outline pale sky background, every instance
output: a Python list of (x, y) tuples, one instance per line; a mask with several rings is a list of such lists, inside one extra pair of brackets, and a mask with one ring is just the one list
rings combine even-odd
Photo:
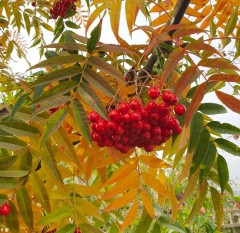
[[(146, 43), (147, 39), (146, 35), (142, 32), (138, 30), (138, 31), (133, 32), (132, 38), (129, 37), (129, 34), (125, 23), (125, 19), (122, 17), (119, 33), (122, 38), (126, 39), (127, 42), (131, 44), (139, 44)], [(225, 157), (227, 161), (229, 167), (230, 177), (231, 180), (237, 180), (240, 186), (240, 170), (240, 157), (234, 156), (222, 151), (218, 152)], [(240, 114), (235, 113), (228, 109), (229, 111), (228, 113), (211, 116), (211, 118), (217, 121), (229, 123), (236, 126), (240, 128)], [(117, 43), (115, 38), (113, 34), (111, 33), (111, 29), (109, 23), (109, 19), (106, 15), (103, 21), (103, 26), (101, 36), (101, 42), (108, 43)], [(29, 68), (26, 62), (23, 59), (19, 62), (12, 62), (11, 65), (14, 71), (17, 72), (23, 73)], [(33, 65), (39, 62), (39, 58), (38, 51), (34, 48), (29, 50), (27, 55), (32, 65)], [(204, 102), (214, 102), (219, 103), (219, 102), (214, 93), (205, 95)], [(224, 138), (227, 138), (234, 143), (240, 147), (240, 139), (236, 140), (231, 137), (227, 137), (231, 135), (228, 135)], [(137, 22), (143, 25), (146, 23), (144, 17), (140, 15)], [(85, 35), (83, 29), (83, 28), (79, 30), (79, 35)], [(51, 33), (48, 38), (50, 44), (52, 37)], [(224, 91), (231, 93), (229, 88), (225, 88)], [(124, 12), (121, 13), (124, 17)], [(46, 34), (50, 34), (47, 31)], [(42, 60), (46, 58), (43, 57)], [(240, 187), (239, 190), (240, 192)]]

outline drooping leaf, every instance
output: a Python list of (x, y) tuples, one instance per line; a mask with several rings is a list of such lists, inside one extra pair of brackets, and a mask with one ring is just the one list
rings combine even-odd
[(236, 74), (230, 74), (222, 73), (218, 73), (220, 74), (215, 74), (211, 75), (209, 79), (207, 80), (210, 81), (216, 81), (231, 82), (240, 82), (240, 76)]
[(207, 82), (205, 82), (200, 85), (199, 85), (194, 94), (191, 102), (187, 109), (186, 116), (186, 121), (185, 123), (187, 127), (193, 115), (197, 110), (204, 96), (206, 90), (207, 84)]
[(25, 223), (29, 228), (33, 230), (34, 221), (32, 208), (31, 199), (29, 195), (29, 191), (23, 186), (22, 186), (17, 190), (16, 195), (16, 197), (19, 209), (22, 217)]
[(89, 64), (97, 68), (107, 74), (111, 76), (118, 81), (123, 82), (124, 78), (122, 74), (113, 66), (107, 63), (102, 59), (100, 57), (96, 57), (92, 56), (88, 59), (88, 64)]
[(62, 108), (52, 114), (48, 120), (46, 121), (45, 125), (44, 130), (40, 139), (40, 146), (42, 146), (45, 142), (53, 133), (54, 132), (59, 128), (62, 122), (65, 118), (68, 112), (68, 108)]
[(217, 161), (217, 169), (221, 191), (223, 193), (225, 189), (227, 182), (228, 184), (229, 179), (229, 175), (228, 166), (226, 161), (224, 157), (218, 154)]
[(222, 228), (224, 214), (223, 203), (222, 196), (220, 194), (215, 188), (211, 187), (210, 186), (211, 195), (214, 208), (216, 220), (217, 222), (217, 228), (220, 232)]
[(240, 156), (240, 147), (239, 147), (233, 143), (226, 139), (220, 138), (216, 138), (214, 142), (216, 142), (219, 147), (225, 151), (233, 155)]
[(201, 113), (197, 112), (193, 115), (193, 116), (190, 123), (190, 136), (188, 150), (190, 152), (192, 152), (195, 147), (196, 147), (197, 143), (198, 140), (201, 133), (203, 129), (203, 117)]
[(56, 81), (58, 81), (62, 80), (67, 79), (76, 75), (80, 73), (81, 73), (81, 67), (77, 66), (73, 66), (69, 67), (57, 70), (44, 75), (38, 77), (36, 81), (31, 84), (31, 87), (34, 87), (46, 84), (50, 84)]
[(225, 134), (240, 135), (240, 129), (237, 127), (231, 124), (227, 123), (221, 123), (217, 121), (212, 121), (208, 123), (207, 126), (214, 131), (221, 134)]
[(154, 218), (154, 210), (152, 201), (148, 193), (143, 189), (140, 192), (140, 196), (142, 200), (143, 205), (147, 211), (148, 213), (151, 217), (152, 218)]
[(42, 217), (36, 224), (41, 226), (48, 225), (55, 222), (60, 221), (60, 220), (68, 218), (73, 212), (74, 210), (74, 206), (70, 205), (66, 205), (66, 206), (61, 207), (54, 210), (50, 213)]
[(97, 112), (102, 116), (100, 117), (102, 117), (107, 120), (108, 118), (108, 114), (106, 108), (95, 92), (93, 90), (87, 83), (82, 82), (78, 89), (79, 94), (87, 104), (91, 107)]
[(207, 151), (210, 140), (210, 135), (208, 131), (209, 130), (203, 129), (203, 131), (201, 133), (197, 142), (196, 148), (194, 152), (192, 162), (192, 166), (190, 171), (190, 175), (192, 175), (200, 165), (205, 155), (206, 157), (207, 155)]
[(213, 115), (227, 113), (227, 111), (225, 107), (219, 104), (213, 103), (202, 103), (198, 108), (198, 110), (205, 114), (209, 115)]
[(23, 141), (15, 137), (8, 137), (0, 136), (0, 148), (3, 148), (9, 150), (19, 150), (24, 148), (25, 146), (26, 148), (26, 143)]
[(17, 99), (17, 100), (13, 107), (12, 106), (11, 116), (10, 114), (10, 119), (14, 118), (13, 117), (20, 108), (29, 95), (30, 94), (26, 93), (22, 95)]
[(37, 172), (33, 172), (31, 175), (30, 180), (30, 182), (31, 186), (33, 191), (34, 189), (34, 194), (35, 194), (38, 200), (41, 204), (45, 210), (46, 211), (49, 213), (51, 210), (49, 198), (46, 188), (44, 185), (43, 181), (42, 181)]
[(236, 98), (231, 95), (224, 93), (220, 91), (215, 91), (216, 94), (219, 100), (230, 109), (235, 112), (238, 113), (240, 113), (240, 100)]
[(50, 58), (35, 65), (28, 69), (29, 70), (35, 69), (37, 68), (41, 68), (49, 66), (53, 66), (67, 64), (80, 62), (85, 61), (85, 57), (81, 55), (73, 54), (70, 55), (58, 56)]
[(43, 46), (43, 48), (53, 48), (62, 49), (70, 51), (77, 50), (85, 52), (87, 52), (87, 50), (86, 45), (80, 44), (73, 41), (69, 42), (55, 43)]
[(132, 29), (134, 25), (136, 18), (138, 10), (137, 1), (138, 0), (127, 0), (125, 4), (126, 21), (127, 22), (128, 30), (131, 36), (132, 32)]
[(92, 53), (93, 51), (96, 47), (100, 39), (102, 26), (102, 21), (101, 19), (97, 26), (93, 29), (90, 35), (90, 37), (87, 42), (87, 48), (89, 53)]
[(89, 125), (87, 117), (83, 107), (81, 103), (78, 99), (75, 99), (72, 106), (73, 114), (73, 115), (78, 126), (81, 131), (82, 136), (91, 144), (92, 142), (90, 134)]
[(87, 67), (84, 71), (83, 75), (86, 79), (89, 84), (93, 86), (99, 90), (103, 93), (112, 98), (114, 97), (116, 93), (112, 86), (106, 81), (103, 77), (93, 70), (88, 68)]

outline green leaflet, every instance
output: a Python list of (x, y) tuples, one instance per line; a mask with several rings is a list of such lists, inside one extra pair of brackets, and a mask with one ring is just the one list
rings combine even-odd
[(224, 29), (224, 35), (228, 36), (233, 32), (236, 27), (236, 26), (238, 19), (238, 8), (237, 6), (231, 14), (227, 21), (226, 25)]
[(224, 157), (220, 155), (218, 155), (217, 162), (217, 169), (219, 181), (221, 189), (221, 193), (223, 193), (225, 189), (229, 179), (229, 172), (227, 163)]
[(163, 226), (168, 228), (169, 229), (174, 230), (174, 232), (184, 233), (186, 232), (184, 228), (184, 226), (183, 228), (179, 222), (172, 222), (170, 218), (164, 216), (160, 216), (162, 217), (159, 217), (158, 222)]
[(82, 72), (82, 68), (78, 66), (70, 66), (72, 67), (63, 68), (49, 73), (44, 75), (39, 76), (37, 80), (36, 81), (32, 83), (31, 87), (40, 86), (46, 84), (50, 84), (56, 81), (58, 81), (70, 78)]
[(11, 233), (18, 233), (20, 232), (19, 227), (18, 212), (15, 206), (12, 201), (8, 201), (9, 206), (10, 204), (11, 210), (11, 214), (5, 216), (6, 224), (9, 229)]
[(204, 157), (207, 156), (209, 141), (210, 143), (210, 136), (209, 132), (205, 129), (204, 128), (200, 135), (198, 140), (196, 148), (193, 155), (192, 164), (190, 171), (190, 175), (192, 175), (200, 165)]
[(17, 99), (17, 101), (12, 108), (11, 115), (10, 114), (10, 119), (14, 118), (13, 117), (17, 112), (20, 108), (21, 106), (28, 97), (29, 96), (26, 92), (26, 94), (24, 94)]
[(83, 75), (86, 79), (88, 83), (96, 88), (106, 95), (112, 98), (115, 96), (115, 91), (109, 83), (101, 76), (96, 72), (93, 70), (89, 68), (86, 68), (84, 71)]
[(91, 233), (89, 232), (94, 233), (102, 233), (104, 232), (95, 227), (89, 224), (85, 223), (81, 223), (80, 225), (79, 223), (79, 226), (82, 232), (85, 233)]
[(196, 146), (198, 140), (201, 133), (203, 129), (203, 117), (201, 113), (197, 112), (193, 115), (193, 116), (190, 123), (190, 136), (188, 150), (191, 153)]
[(92, 31), (90, 35), (90, 37), (87, 42), (87, 48), (89, 53), (93, 53), (92, 52), (96, 47), (100, 39), (101, 33), (101, 29), (102, 19), (98, 24)]
[(205, 114), (210, 115), (222, 114), (227, 112), (226, 108), (223, 106), (219, 104), (213, 103), (203, 103), (199, 106), (198, 110)]
[(101, 58), (92, 56), (88, 60), (88, 64), (89, 64), (97, 68), (107, 74), (111, 76), (117, 80), (115, 81), (118, 81), (123, 82), (124, 78), (123, 76), (114, 66), (107, 63), (102, 59)]
[(91, 144), (92, 142), (90, 134), (89, 125), (87, 117), (83, 107), (80, 101), (76, 99), (75, 99), (72, 106), (73, 115), (76, 122), (78, 126), (81, 131), (82, 136)]
[(222, 138), (219, 138), (214, 141), (215, 142), (216, 142), (219, 147), (229, 153), (236, 156), (240, 156), (240, 147), (239, 147), (233, 143), (227, 140)]
[(77, 50), (87, 52), (87, 49), (85, 45), (79, 43), (71, 42), (72, 43), (68, 42), (64, 42), (66, 43), (55, 43), (48, 45), (43, 46), (43, 48), (57, 48), (69, 50), (71, 51), (72, 50)]
[(42, 225), (42, 226), (51, 224), (52, 223), (59, 221), (68, 217), (72, 214), (74, 210), (74, 206), (67, 205), (67, 206), (62, 207), (58, 208), (45, 216), (41, 218), (39, 222), (37, 222), (38, 225)]
[(21, 215), (24, 221), (29, 228), (33, 230), (33, 214), (32, 210), (31, 199), (29, 195), (29, 191), (23, 186), (22, 186), (17, 190), (16, 197), (17, 201)]
[(26, 176), (29, 172), (29, 169), (26, 165), (24, 168), (23, 164), (20, 168), (18, 165), (6, 166), (4, 166), (0, 165), (0, 176), (3, 177), (22, 177)]
[(223, 219), (224, 215), (223, 203), (222, 196), (220, 194), (215, 188), (211, 187), (210, 186), (211, 195), (214, 208), (215, 212), (216, 219), (217, 223), (217, 228), (220, 232), (222, 228)]
[(10, 137), (12, 138), (8, 137), (0, 136), (0, 148), (3, 148), (9, 150), (19, 150), (24, 148), (25, 146), (26, 148), (26, 143), (15, 137)]
[(48, 120), (46, 121), (45, 125), (44, 130), (40, 139), (40, 146), (42, 146), (49, 137), (58, 129), (62, 122), (65, 118), (67, 114), (69, 109), (67, 108), (62, 108), (52, 114)]
[(19, 136), (23, 136), (23, 137), (27, 136), (31, 136), (35, 135), (39, 133), (39, 130), (33, 126), (29, 125), (22, 121), (5, 121), (0, 124), (0, 128), (6, 132), (7, 132), (13, 135)]
[(66, 225), (62, 228), (56, 231), (56, 233), (73, 233), (76, 227), (76, 225), (74, 224), (69, 224), (67, 225)]
[(71, 54), (71, 55), (58, 56), (50, 58), (39, 63), (35, 65), (28, 69), (28, 71), (33, 69), (46, 67), (47, 66), (51, 66), (67, 64), (79, 62), (85, 61), (86, 58), (84, 56), (75, 54)]
[(201, 164), (199, 178), (200, 184), (202, 184), (203, 183), (205, 178), (208, 174), (210, 171), (212, 165), (215, 159), (217, 152), (217, 150), (214, 144), (210, 141), (207, 148), (206, 152), (203, 156), (203, 158)]
[(107, 120), (108, 118), (108, 114), (106, 109), (104, 105), (97, 95), (93, 90), (87, 83), (82, 82), (80, 86), (79, 87), (78, 91), (80, 95), (87, 104), (91, 107), (97, 112), (102, 116), (100, 117), (102, 117)]
[(228, 123), (221, 123), (217, 121), (212, 121), (208, 123), (207, 126), (214, 131), (221, 134), (225, 134), (240, 135), (240, 130), (239, 128)]
[(29, 179), (32, 189), (38, 200), (41, 204), (43, 207), (45, 211), (50, 212), (51, 210), (49, 198), (47, 191), (44, 185), (37, 172), (33, 172), (31, 175), (30, 179)]
[(0, 190), (13, 189), (15, 189), (19, 183), (18, 180), (18, 179), (10, 177), (0, 177)]
[(149, 214), (147, 212), (145, 208), (143, 208), (141, 217), (138, 225), (134, 233), (144, 233), (148, 232), (148, 230), (153, 220)]
[(30, 103), (30, 105), (34, 105), (39, 104), (43, 102), (46, 102), (58, 96), (62, 96), (62, 95), (67, 93), (74, 89), (79, 84), (75, 81), (65, 81), (67, 82), (62, 82), (60, 83), (56, 86), (44, 92), (39, 96), (33, 99)]

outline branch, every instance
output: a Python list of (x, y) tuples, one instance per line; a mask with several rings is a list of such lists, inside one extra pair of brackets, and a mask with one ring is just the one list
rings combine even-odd
[[(189, 5), (191, 0), (178, 0), (178, 1), (175, 7), (173, 16), (171, 20), (167, 23), (167, 27), (168, 26), (180, 23)], [(146, 71), (149, 73), (153, 72), (152, 71), (152, 69), (158, 58), (155, 54), (152, 54), (149, 59), (148, 61), (141, 71), (139, 72), (138, 77), (142, 77), (146, 76)], [(173, 34), (176, 30), (173, 30), (168, 33), (171, 37)], [(170, 45), (172, 45), (172, 42), (170, 41), (166, 42)], [(141, 80), (144, 80), (144, 78), (141, 78)]]

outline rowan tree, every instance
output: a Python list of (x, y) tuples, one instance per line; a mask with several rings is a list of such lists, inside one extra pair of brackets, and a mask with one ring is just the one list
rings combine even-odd
[[(188, 232), (191, 222), (203, 206), (207, 193), (211, 194), (215, 218), (216, 230), (221, 231), (223, 219), (223, 194), (233, 194), (229, 181), (228, 165), (221, 151), (240, 156), (240, 148), (228, 138), (238, 138), (240, 129), (230, 123), (213, 120), (214, 116), (229, 111), (240, 113), (239, 86), (239, 69), (235, 64), (240, 54), (238, 1), (181, 0), (151, 1), (135, 0), (115, 1), (97, 0), (75, 1), (67, 0), (55, 1), (13, 1), (1, 0), (0, 5), (1, 99), (0, 126), (0, 232), (112, 232), (158, 232), (166, 228), (181, 232)], [(16, 72), (10, 64), (12, 59), (31, 61), (31, 54), (26, 54), (29, 47), (39, 49), (39, 62), (29, 67), (23, 75)], [(122, 35), (118, 28), (125, 23), (130, 36), (140, 31), (148, 37), (144, 44), (130, 43)], [(117, 42), (113, 44), (101, 42), (102, 29), (105, 24), (109, 24)], [(183, 222), (179, 218), (180, 205), (189, 199), (193, 199), (191, 209)], [(203, 101), (211, 92), (220, 102)], [(33, 44), (25, 45), (23, 37), (30, 37)], [(230, 44), (232, 53), (227, 56), (224, 51)], [(141, 17), (145, 19), (145, 25), (138, 23)], [(46, 44), (50, 34), (51, 42)]]

